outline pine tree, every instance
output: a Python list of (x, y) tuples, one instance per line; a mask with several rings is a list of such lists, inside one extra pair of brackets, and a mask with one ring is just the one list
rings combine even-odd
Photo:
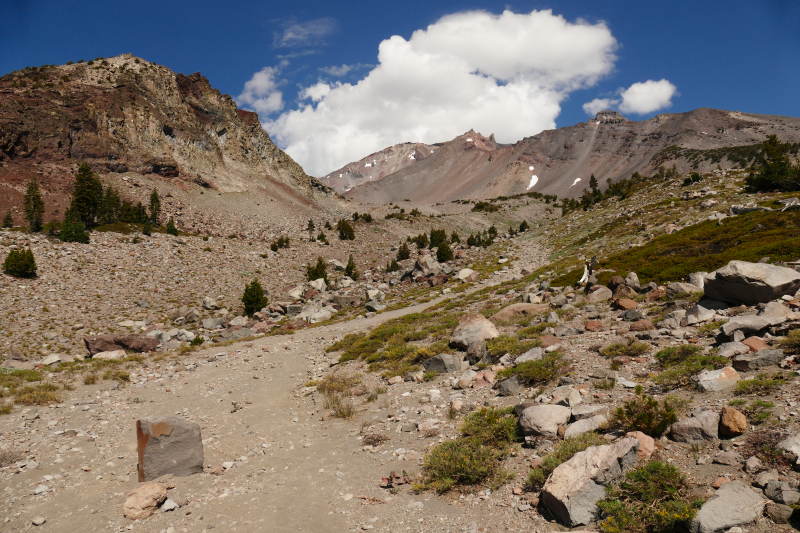
[(460, 237), (454, 230), (451, 235), (451, 241), (449, 241), (453, 244), (459, 243), (461, 242)]
[(73, 242), (87, 244), (89, 243), (89, 235), (79, 215), (72, 210), (68, 210), (65, 216), (64, 222), (62, 225), (59, 237), (63, 242)]
[(178, 230), (172, 218), (170, 218), (168, 223), (166, 227), (166, 232), (171, 235), (176, 236), (178, 235)]
[(18, 278), (37, 278), (37, 268), (32, 251), (29, 248), (24, 250), (11, 250), (5, 260), (3, 267), (4, 273)]
[(407, 244), (406, 243), (402, 243), (398, 251), (396, 260), (399, 261), (405, 260), (410, 258), (410, 250)]
[(309, 234), (311, 242), (312, 241), (314, 240), (313, 234), (316, 228), (315, 227), (315, 223), (314, 225), (313, 219), (309, 219), (307, 226), (307, 230)]
[(449, 261), (453, 259), (453, 253), (448, 243), (445, 241), (440, 243), (437, 249), (437, 262), (441, 263)]
[(150, 236), (152, 234), (152, 230), (153, 228), (150, 219), (147, 219), (144, 223), (142, 231), (142, 234), (146, 236)]
[(103, 224), (114, 224), (120, 220), (122, 203), (119, 195), (115, 188), (111, 186), (107, 186), (104, 190), (103, 197), (97, 215), (98, 223)]
[(82, 163), (79, 167), (76, 176), (70, 210), (78, 216), (85, 227), (90, 227), (95, 225), (97, 214), (103, 198), (103, 189), (102, 184), (87, 163)]
[(356, 267), (352, 254), (350, 256), (344, 272), (346, 276), (350, 277), (352, 279), (356, 279), (359, 277), (359, 273)]
[(242, 298), (243, 306), (244, 304), (245, 314), (251, 316), (269, 304), (268, 298), (265, 296), (263, 288), (257, 279), (253, 279), (253, 281), (246, 285)]
[(337, 229), (339, 232), (339, 236), (340, 240), (355, 240), (355, 234), (353, 229), (349, 222), (345, 219), (341, 219), (337, 225)]
[(28, 184), (24, 198), (24, 206), (25, 218), (28, 223), (29, 232), (39, 232), (42, 228), (43, 224), (44, 204), (38, 182), (35, 177), (32, 177)]
[(14, 226), (14, 222), (12, 214), (10, 209), (9, 209), (3, 219), (2, 223), (2, 227), (8, 228), (12, 228)]
[(319, 256), (315, 265), (308, 264), (306, 268), (307, 272), (306, 271), (308, 281), (313, 281), (321, 278), (325, 280), (326, 284), (328, 283), (327, 270), (327, 266), (324, 260)]
[(157, 189), (153, 189), (150, 196), (149, 209), (149, 219), (151, 223), (155, 226), (159, 226), (159, 220), (161, 209), (161, 203), (159, 195)]

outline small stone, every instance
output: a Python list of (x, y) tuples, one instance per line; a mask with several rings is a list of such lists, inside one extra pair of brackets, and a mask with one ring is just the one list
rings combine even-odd
[(722, 410), (719, 429), (719, 434), (724, 437), (733, 437), (741, 435), (746, 431), (748, 423), (745, 415), (733, 407), (725, 406)]
[(39, 526), (43, 525), (46, 521), (46, 518), (41, 516), (37, 516), (33, 518), (31, 523), (35, 526)]
[(731, 481), (729, 478), (725, 477), (720, 477), (715, 480), (711, 485), (714, 489), (719, 489), (722, 485)]
[(167, 499), (167, 489), (163, 486), (156, 483), (150, 482), (128, 493), (128, 498), (124, 505), (124, 516), (129, 519), (136, 520), (148, 518), (154, 513), (159, 504)]

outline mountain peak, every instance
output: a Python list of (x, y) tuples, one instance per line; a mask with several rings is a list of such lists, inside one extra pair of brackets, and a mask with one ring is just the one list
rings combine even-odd
[(619, 123), (628, 121), (628, 119), (618, 112), (611, 110), (604, 110), (597, 113), (595, 119), (597, 122), (606, 123)]

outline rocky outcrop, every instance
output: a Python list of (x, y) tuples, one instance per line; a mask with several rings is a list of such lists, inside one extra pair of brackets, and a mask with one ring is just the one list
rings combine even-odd
[(800, 288), (800, 273), (792, 269), (763, 263), (751, 263), (743, 261), (731, 261), (725, 266), (709, 274), (705, 279), (705, 292), (708, 297), (735, 304), (753, 305), (768, 302), (786, 295), (794, 295)]
[(151, 352), (157, 349), (159, 342), (156, 338), (135, 334), (106, 334), (104, 335), (92, 336), (84, 337), (83, 340), (89, 353), (93, 355), (103, 352), (122, 350), (127, 350), (135, 352)]

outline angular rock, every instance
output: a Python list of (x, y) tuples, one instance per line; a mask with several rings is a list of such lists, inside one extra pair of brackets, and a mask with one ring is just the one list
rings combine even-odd
[(194, 423), (175, 416), (145, 417), (137, 421), (138, 462), (139, 482), (152, 480), (166, 474), (171, 474), (182, 477), (203, 472), (203, 447), (200, 426)]
[(708, 275), (708, 272), (696, 272), (688, 275), (687, 280), (690, 284), (695, 286), (704, 291), (705, 279)]
[(688, 443), (707, 440), (716, 440), (718, 437), (719, 415), (714, 412), (709, 410), (703, 411), (696, 411), (692, 413), (692, 417), (677, 422), (672, 425), (670, 431), (671, 439), (677, 442), (684, 442)]
[(639, 442), (636, 438), (623, 438), (610, 445), (590, 447), (578, 453), (569, 460), (556, 467), (546, 482), (541, 494), (541, 500), (559, 522), (569, 528), (590, 523), (597, 515), (597, 502), (606, 496), (605, 486), (619, 476), (636, 461)]
[(745, 463), (745, 470), (749, 473), (755, 473), (759, 472), (764, 469), (764, 464), (758, 457), (752, 456), (747, 459)]
[(365, 304), (365, 308), (367, 311), (374, 312), (378, 312), (382, 311), (386, 309), (386, 306), (376, 301), (370, 301)]
[(733, 358), (733, 366), (738, 370), (743, 371), (756, 370), (767, 367), (777, 365), (784, 357), (784, 352), (780, 349), (769, 349), (756, 352), (751, 352), (744, 354), (738, 355)]
[(631, 438), (634, 438), (638, 440), (640, 444), (637, 453), (638, 459), (643, 460), (649, 459), (655, 451), (655, 440), (651, 437), (639, 431), (629, 432), (624, 436)]
[(511, 377), (499, 383), (497, 387), (498, 392), (502, 396), (514, 396), (518, 394), (523, 391), (525, 387), (521, 384), (516, 376)]
[(630, 325), (630, 331), (638, 332), (645, 331), (650, 331), (655, 329), (655, 327), (650, 320), (646, 319), (641, 319)]
[(667, 285), (666, 291), (667, 297), (673, 298), (678, 296), (691, 294), (703, 292), (703, 290), (696, 286), (689, 283), (675, 282)]
[(484, 341), (481, 340), (470, 345), (467, 349), (467, 359), (471, 365), (482, 363), (491, 363), (491, 356), (486, 346)]
[(539, 360), (543, 357), (543, 349), (539, 347), (535, 347), (518, 356), (514, 361), (515, 364), (518, 365), (525, 362)]
[(766, 485), (764, 489), (764, 493), (769, 499), (781, 504), (788, 505), (793, 505), (800, 501), (800, 492), (792, 488), (788, 483), (777, 480), (770, 480)]
[(565, 439), (598, 429), (608, 420), (604, 415), (597, 415), (592, 417), (583, 419), (570, 424), (567, 428), (564, 434)]
[(327, 288), (327, 284), (324, 278), (320, 278), (309, 282), (309, 286), (313, 289), (319, 292), (324, 292)]
[(738, 466), (742, 461), (742, 456), (737, 452), (733, 450), (729, 450), (721, 453), (716, 456), (713, 461), (714, 464), (719, 464), (731, 466)]
[(787, 307), (779, 302), (772, 301), (766, 304), (764, 308), (759, 314), (759, 316), (771, 317), (776, 318), (788, 318), (792, 311)]
[(745, 354), (751, 351), (750, 350), (749, 347), (740, 342), (730, 342), (721, 344), (718, 350), (718, 355), (722, 357), (730, 358), (736, 355)]
[(510, 319), (521, 316), (532, 316), (550, 308), (547, 304), (537, 304), (517, 303), (506, 307), (491, 317), (492, 322), (509, 320)]
[(219, 309), (219, 307), (214, 298), (208, 296), (203, 299), (202, 304), (203, 309), (208, 310), (215, 310)]
[(463, 268), (465, 269), (461, 269), (456, 275), (456, 278), (462, 281), (464, 281), (468, 279), (474, 272), (473, 270), (468, 268)]
[(202, 327), (205, 329), (211, 330), (219, 328), (222, 328), (225, 321), (225, 319), (221, 318), (208, 318), (202, 320)]
[(470, 370), (466, 370), (456, 382), (456, 386), (453, 387), (456, 389), (467, 389), (472, 387), (472, 383), (476, 376), (477, 376), (477, 372)]
[(159, 342), (158, 340), (144, 335), (132, 334), (125, 335), (121, 334), (104, 334), (106, 335), (90, 336), (84, 337), (83, 340), (88, 351), (93, 355), (102, 352), (122, 349), (137, 352), (151, 352), (157, 349)]
[(423, 366), (426, 371), (435, 371), (441, 374), (444, 373), (451, 373), (461, 369), (461, 359), (452, 355), (443, 353), (435, 356), (423, 362)]
[(719, 391), (728, 389), (735, 386), (739, 379), (739, 375), (733, 367), (727, 367), (717, 370), (703, 370), (699, 375), (698, 387), (707, 392), (712, 391)]
[(485, 341), (499, 336), (499, 332), (493, 323), (480, 314), (474, 313), (469, 313), (460, 317), (459, 324), (454, 330), (450, 339), (450, 345), (457, 348), (465, 350), (471, 345), (480, 341)]
[(573, 407), (571, 412), (572, 418), (576, 421), (596, 416), (602, 414), (606, 414), (608, 411), (608, 407), (603, 405), (581, 404)]
[(353, 293), (342, 295), (335, 295), (333, 298), (332, 303), (337, 305), (342, 308), (351, 307), (356, 307), (360, 306), (363, 300), (361, 296), (357, 294)]
[(612, 305), (613, 308), (621, 310), (633, 310), (638, 308), (638, 303), (635, 301), (627, 298), (615, 299)]
[(634, 290), (638, 292), (641, 288), (640, 281), (637, 274), (634, 272), (629, 272), (625, 279), (625, 285)]
[(545, 436), (552, 437), (557, 435), (559, 425), (565, 424), (569, 421), (571, 414), (571, 409), (567, 407), (555, 405), (535, 405), (524, 409), (520, 416), (519, 422), (525, 436)]
[(751, 263), (743, 261), (731, 261), (725, 266), (713, 272), (706, 277), (705, 284), (705, 292), (707, 296), (730, 303), (752, 305), (763, 303), (780, 298), (784, 295), (794, 295), (800, 288), (800, 273), (792, 269), (763, 263)]
[(591, 290), (586, 296), (586, 301), (590, 303), (597, 303), (609, 301), (613, 295), (612, 291), (608, 288), (600, 285), (594, 285)]
[(762, 338), (753, 336), (755, 337), (750, 337), (742, 341), (742, 344), (746, 345), (749, 348), (750, 352), (757, 352), (762, 350), (769, 349), (769, 346)]
[(566, 406), (571, 408), (576, 406), (582, 401), (579, 391), (569, 386), (562, 386), (556, 388), (553, 392), (553, 403)]
[(725, 531), (732, 527), (745, 525), (757, 520), (763, 511), (765, 502), (761, 495), (740, 481), (732, 481), (721, 486), (717, 491), (700, 509), (689, 525), (689, 532), (694, 533), (717, 533)]
[(94, 355), (91, 359), (104, 360), (115, 360), (122, 359), (126, 357), (126, 352), (123, 350), (114, 350), (108, 351), (100, 352)]
[(770, 502), (766, 505), (765, 512), (768, 517), (776, 524), (787, 524), (795, 511), (792, 507), (783, 504)]
[(797, 434), (782, 441), (778, 443), (776, 447), (781, 450), (792, 453), (796, 456), (800, 457), (800, 433)]
[(151, 482), (137, 488), (127, 494), (128, 497), (124, 505), (124, 517), (129, 519), (136, 520), (145, 519), (153, 515), (158, 507), (167, 497), (167, 489), (162, 485)]
[(726, 323), (722, 325), (721, 330), (724, 334), (730, 337), (737, 331), (741, 331), (745, 335), (758, 332), (771, 326), (783, 323), (785, 319), (781, 318), (756, 316), (752, 315), (747, 315), (743, 316), (738, 316), (731, 319)]
[(719, 432), (720, 436), (725, 437), (735, 437), (741, 435), (746, 431), (748, 424), (746, 416), (742, 413), (733, 407), (725, 406), (722, 410), (722, 414), (720, 419)]

